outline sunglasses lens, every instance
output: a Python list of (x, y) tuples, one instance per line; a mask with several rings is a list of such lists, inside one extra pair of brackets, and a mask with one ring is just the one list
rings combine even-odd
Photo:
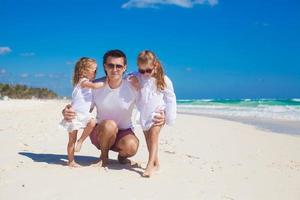
[(117, 69), (122, 69), (124, 66), (120, 64), (118, 64), (108, 63), (107, 65), (110, 69), (114, 69), (115, 66)]
[(145, 70), (139, 69), (138, 71), (142, 74), (146, 73), (145, 72)]
[(154, 69), (148, 69), (142, 70), (144, 69), (139, 69), (139, 72), (142, 74), (147, 73), (151, 74), (153, 70)]
[(152, 69), (146, 69), (145, 72), (147, 73), (151, 73), (152, 71)]
[(123, 65), (117, 64), (116, 63), (116, 68), (119, 69), (123, 68)]
[(114, 64), (110, 63), (106, 65), (110, 68), (114, 68)]

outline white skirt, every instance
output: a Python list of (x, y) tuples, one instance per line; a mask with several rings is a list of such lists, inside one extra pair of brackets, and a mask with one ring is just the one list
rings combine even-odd
[(148, 131), (153, 125), (154, 124), (153, 120), (155, 117), (156, 116), (160, 115), (159, 111), (164, 111), (164, 107), (158, 107), (155, 111), (147, 115), (146, 113), (140, 113), (140, 124), (142, 128), (143, 131)]
[(77, 111), (75, 118), (70, 122), (63, 119), (60, 123), (60, 127), (69, 132), (73, 132), (72, 131), (86, 128), (87, 125), (92, 118), (92, 115), (90, 113), (86, 114), (78, 113)]

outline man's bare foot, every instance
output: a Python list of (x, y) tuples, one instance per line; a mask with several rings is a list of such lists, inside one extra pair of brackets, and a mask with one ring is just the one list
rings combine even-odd
[(108, 161), (107, 157), (106, 159), (104, 158), (99, 158), (101, 159), (97, 162), (89, 166), (95, 167), (99, 167), (106, 168), (107, 170)]
[(155, 171), (159, 170), (159, 166), (150, 165), (148, 164), (143, 174), (142, 173), (142, 177), (150, 178), (153, 174)]
[(74, 161), (68, 162), (68, 166), (73, 168), (77, 168), (82, 166), (80, 165), (73, 160)]
[(129, 164), (131, 167), (142, 168), (141, 163), (136, 162), (127, 158), (128, 157), (123, 157), (119, 155), (118, 156), (118, 160), (120, 164)]
[(120, 164), (130, 164), (131, 163), (130, 159), (126, 158), (128, 157), (123, 157), (119, 155), (118, 156), (118, 160)]
[(107, 163), (106, 165), (103, 165), (103, 161), (101, 160), (99, 161), (98, 162), (91, 165), (89, 166), (96, 167), (101, 169), (105, 169), (103, 170), (108, 171)]
[(82, 142), (78, 140), (76, 144), (75, 151), (75, 152), (79, 152), (81, 150)]

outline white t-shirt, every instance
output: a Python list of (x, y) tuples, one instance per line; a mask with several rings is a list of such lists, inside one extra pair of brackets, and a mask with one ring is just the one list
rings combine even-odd
[(89, 112), (92, 102), (92, 89), (88, 88), (83, 88), (81, 87), (81, 83), (85, 81), (90, 81), (86, 78), (81, 78), (78, 83), (74, 88), (72, 94), (72, 108), (76, 111), (74, 112), (79, 113), (82, 115), (86, 116), (90, 115)]
[(122, 79), (120, 87), (113, 89), (107, 84), (102, 88), (93, 90), (93, 98), (92, 100), (97, 109), (97, 114), (96, 119), (98, 124), (104, 120), (111, 120), (115, 121), (119, 129), (122, 130), (130, 128), (133, 128), (132, 120), (131, 120), (133, 109), (135, 105), (137, 96), (137, 92), (132, 86), (126, 79)]
[(81, 83), (85, 81), (90, 81), (86, 78), (81, 78), (83, 79), (80, 79), (78, 84), (74, 87), (72, 94), (72, 107), (76, 113), (76, 115), (74, 119), (70, 122), (63, 119), (60, 123), (60, 127), (61, 127), (69, 132), (85, 128), (92, 117), (90, 113), (89, 112), (92, 102), (92, 90), (89, 88), (83, 88), (81, 87)]

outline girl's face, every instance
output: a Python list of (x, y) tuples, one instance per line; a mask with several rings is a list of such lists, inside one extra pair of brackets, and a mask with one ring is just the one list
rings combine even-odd
[(95, 78), (97, 69), (97, 65), (96, 64), (88, 68), (87, 69), (85, 73), (86, 73), (86, 77), (90, 80), (96, 79)]
[(143, 76), (148, 77), (152, 77), (154, 75), (155, 67), (154, 65), (140, 64), (138, 66), (138, 70)]

